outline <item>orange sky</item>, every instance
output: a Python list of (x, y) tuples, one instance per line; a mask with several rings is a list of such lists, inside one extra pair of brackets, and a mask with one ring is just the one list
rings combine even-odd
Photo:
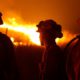
[(0, 11), (2, 11), (4, 15), (3, 16), (4, 21), (6, 19), (4, 18), (10, 17), (8, 16), (15, 17), (17, 15), (19, 16), (18, 20), (26, 21), (24, 22), (27, 23), (36, 23), (36, 24), (41, 20), (48, 19), (52, 18), (53, 19), (62, 25), (63, 30), (65, 29), (71, 31), (69, 32), (78, 33), (80, 32), (80, 27), (77, 22), (78, 18), (80, 18), (80, 0), (0, 0)]

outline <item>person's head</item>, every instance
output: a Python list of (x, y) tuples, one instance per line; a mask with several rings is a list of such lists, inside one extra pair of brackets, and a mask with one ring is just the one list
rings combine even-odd
[(4, 24), (3, 23), (2, 17), (2, 13), (0, 11), (0, 25)]
[(62, 30), (61, 25), (58, 24), (54, 21), (50, 19), (48, 20), (42, 21), (41, 20), (37, 26), (38, 28), (37, 32), (41, 33), (40, 34), (41, 45), (42, 44), (43, 46), (45, 42), (50, 43), (52, 40), (54, 42), (56, 38), (61, 38), (63, 35), (61, 31), (62, 31), (61, 28)]

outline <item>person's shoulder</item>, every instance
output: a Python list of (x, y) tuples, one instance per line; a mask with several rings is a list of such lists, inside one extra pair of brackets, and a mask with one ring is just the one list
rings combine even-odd
[(52, 46), (52, 48), (58, 51), (62, 51), (60, 47), (59, 46), (55, 44), (55, 45)]
[(0, 31), (0, 36), (3, 37), (9, 37), (7, 35), (1, 32)]
[(1, 36), (4, 35), (1, 31), (0, 34)]
[(10, 44), (11, 43), (12, 45), (12, 42), (9, 37), (5, 34), (0, 32), (0, 42), (9, 43)]
[(55, 47), (54, 45), (54, 49), (56, 53), (57, 54), (61, 54), (59, 55), (63, 54), (63, 52), (61, 48), (61, 46), (60, 48), (57, 44)]
[(7, 39), (11, 39), (5, 34), (0, 32), (0, 38)]

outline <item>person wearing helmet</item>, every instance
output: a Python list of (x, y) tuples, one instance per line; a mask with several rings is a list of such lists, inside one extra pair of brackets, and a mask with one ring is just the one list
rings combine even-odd
[(55, 39), (57, 38), (61, 38), (63, 36), (61, 28), (61, 25), (57, 24), (56, 22), (51, 19), (43, 21), (42, 22), (41, 20), (37, 26), (38, 30), (36, 31), (40, 33), (40, 37), (41, 45), (43, 45), (45, 48), (44, 53), (42, 55), (42, 60), (40, 64), (39, 63), (40, 75), (40, 80), (66, 80), (64, 78), (64, 74), (63, 59), (63, 54), (59, 46), (56, 44)]

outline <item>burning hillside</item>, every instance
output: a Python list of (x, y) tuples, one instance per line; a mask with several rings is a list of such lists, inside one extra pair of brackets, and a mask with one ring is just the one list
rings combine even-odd
[[(1, 24), (1, 30), (0, 31), (4, 33), (10, 37), (12, 41), (15, 45), (32, 45), (33, 44), (40, 45), (39, 34), (40, 33), (36, 32), (37, 29), (36, 24), (22, 24), (17, 22), (16, 18), (8, 18), (7, 21), (6, 20), (2, 26)], [(63, 32), (63, 36), (60, 40), (59, 38), (55, 40), (57, 41), (56, 42), (60, 45), (66, 44), (68, 42), (76, 35), (71, 34), (70, 32), (64, 31)]]

